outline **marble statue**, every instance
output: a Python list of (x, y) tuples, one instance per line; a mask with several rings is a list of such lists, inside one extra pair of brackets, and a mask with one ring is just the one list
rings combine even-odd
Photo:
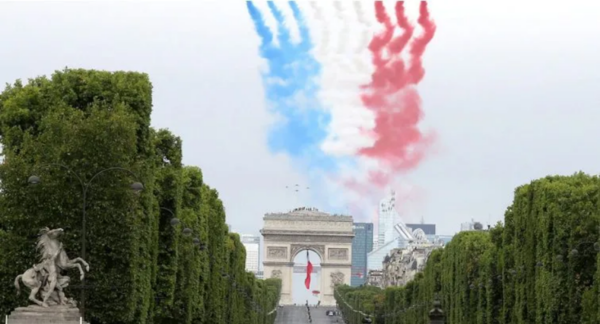
[[(71, 306), (76, 307), (76, 302), (72, 299), (67, 299), (63, 291), (69, 284), (70, 277), (61, 274), (70, 269), (78, 268), (80, 275), (80, 279), (83, 280), (86, 274), (81, 266), (85, 267), (85, 271), (89, 271), (89, 264), (81, 258), (69, 259), (59, 238), (64, 233), (63, 229), (53, 229), (45, 228), (40, 231), (37, 243), (37, 248), (40, 253), (41, 258), (40, 263), (36, 264), (22, 274), (16, 277), (14, 283), (18, 294), (20, 291), (19, 280), (30, 289), (29, 301), (43, 307), (54, 306)], [(42, 298), (38, 299), (38, 292)]]

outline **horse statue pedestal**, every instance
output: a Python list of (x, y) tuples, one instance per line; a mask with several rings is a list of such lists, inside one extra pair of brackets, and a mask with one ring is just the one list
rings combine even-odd
[(61, 306), (41, 307), (36, 305), (32, 305), (27, 307), (20, 307), (15, 309), (8, 317), (8, 323), (11, 324), (78, 324), (82, 323), (87, 324), (89, 323), (80, 320), (80, 312), (78, 308), (69, 306)]
[[(84, 279), (85, 271), (89, 271), (89, 264), (80, 258), (70, 259), (63, 248), (63, 244), (59, 241), (59, 237), (63, 234), (64, 230), (60, 228), (52, 230), (46, 227), (39, 232), (37, 247), (41, 255), (41, 262), (34, 265), (24, 273), (15, 277), (14, 284), (18, 294), (20, 290), (20, 281), (30, 289), (29, 301), (36, 304), (31, 306), (17, 308), (8, 317), (8, 324), (80, 324), (84, 323), (81, 318), (79, 309), (76, 307), (77, 303), (72, 299), (65, 296), (64, 289), (69, 285), (70, 277), (60, 273), (71, 269), (78, 269), (80, 274), (80, 280)], [(42, 298), (38, 299), (39, 294)]]

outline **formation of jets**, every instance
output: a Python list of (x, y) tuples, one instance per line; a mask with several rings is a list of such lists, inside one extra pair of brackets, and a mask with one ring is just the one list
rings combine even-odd
[[(297, 193), (299, 190), (299, 186), (300, 188), (299, 184), (295, 184), (294, 187), (294, 189)], [(286, 186), (286, 189), (290, 189), (289, 186)], [(306, 189), (310, 189), (310, 187), (306, 187)]]

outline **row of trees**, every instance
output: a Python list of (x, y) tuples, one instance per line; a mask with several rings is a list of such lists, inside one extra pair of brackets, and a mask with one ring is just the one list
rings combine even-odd
[(600, 323), (600, 208), (600, 178), (578, 173), (572, 176), (551, 176), (537, 180), (516, 189), (513, 204), (506, 210), (504, 222), (487, 231), (461, 232), (443, 249), (434, 251), (430, 256), (424, 271), (404, 287), (380, 289), (372, 287), (339, 287), (336, 292), (337, 301), (350, 323), (361, 323), (362, 319), (357, 310), (372, 314), (376, 323), (395, 324), (410, 324), (429, 323), (427, 315), (437, 294), (446, 314), (446, 323), (453, 324), (547, 324)]
[[(0, 202), (0, 314), (7, 314), (17, 306), (27, 304), (25, 295), (17, 298), (13, 284), (15, 277), (36, 263), (35, 239), (38, 229), (45, 227), (67, 229), (62, 241), (71, 257), (79, 256), (82, 238), (82, 192), (87, 196), (86, 239), (86, 258), (91, 267), (84, 286), (78, 285), (78, 274), (70, 273), (73, 282), (66, 293), (78, 299), (81, 288), (86, 290), (86, 318), (93, 323), (240, 323), (273, 323), (280, 290), (280, 282), (274, 279), (259, 280), (245, 270), (245, 250), (237, 234), (229, 233), (225, 220), (225, 210), (217, 191), (205, 184), (200, 168), (182, 165), (182, 140), (168, 131), (151, 129), (152, 87), (147, 74), (68, 69), (54, 73), (51, 78), (39, 77), (23, 85), (19, 80), (0, 94), (0, 142), (3, 147), (4, 162), (0, 168), (1, 193)], [(137, 193), (131, 190), (131, 182), (143, 183), (143, 190)], [(27, 184), (31, 175), (39, 176), (40, 184)], [(182, 228), (192, 229), (191, 235), (182, 234)], [(178, 218), (182, 224), (173, 226), (172, 218)]]

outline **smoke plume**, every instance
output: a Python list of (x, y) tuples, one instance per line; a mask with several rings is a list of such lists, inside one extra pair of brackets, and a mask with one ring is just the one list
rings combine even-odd
[[(414, 29), (405, 14), (404, 2), (400, 1), (396, 5), (395, 10), (397, 25), (403, 32), (393, 39), (395, 27), (382, 2), (377, 0), (375, 7), (377, 21), (384, 26), (384, 31), (374, 37), (369, 46), (372, 56), (372, 62), (375, 67), (370, 83), (363, 87), (362, 102), (367, 108), (375, 113), (375, 126), (371, 133), (374, 142), (372, 146), (362, 149), (358, 154), (379, 161), (379, 169), (371, 172), (369, 182), (380, 187), (386, 187), (399, 173), (416, 168), (422, 160), (433, 138), (425, 134), (419, 129), (418, 125), (423, 116), (420, 97), (415, 87), (424, 77), (422, 57), (428, 44), (434, 36), (436, 27), (430, 17), (426, 1), (421, 2), (418, 22), (424, 33), (412, 40)], [(403, 59), (402, 55), (409, 40), (408, 63)]]
[(303, 16), (296, 2), (292, 1), (288, 3), (298, 26), (300, 37), (300, 42), (292, 42), (291, 34), (282, 12), (272, 0), (267, 3), (270, 14), (274, 17), (277, 24), (277, 43), (274, 42), (274, 34), (266, 24), (260, 11), (252, 1), (247, 1), (247, 8), (261, 41), (259, 52), (261, 56), (267, 62), (267, 70), (262, 73), (265, 95), (272, 113), (281, 119), (270, 130), (268, 139), (270, 149), (274, 152), (283, 152), (289, 155), (298, 162), (313, 167), (324, 168), (330, 164), (319, 149), (319, 145), (325, 137), (327, 125), (330, 119), (329, 114), (321, 108), (317, 96), (318, 89), (317, 78), (321, 71), (321, 66), (312, 55), (313, 46), (309, 31)]

